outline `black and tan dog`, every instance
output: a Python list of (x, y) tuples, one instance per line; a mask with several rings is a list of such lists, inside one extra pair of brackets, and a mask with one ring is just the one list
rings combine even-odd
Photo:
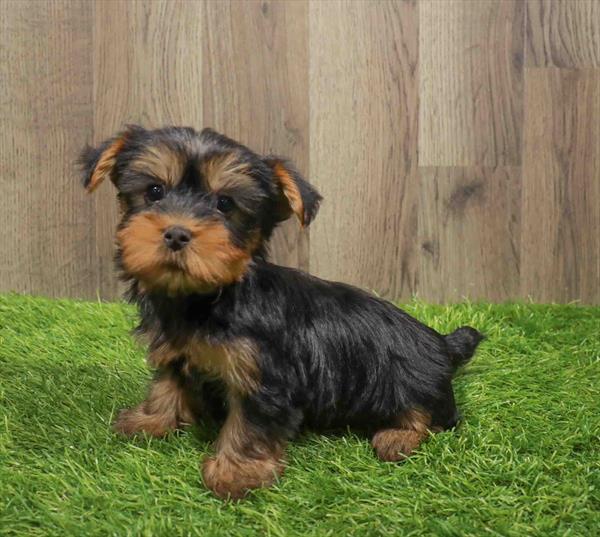
[(116, 185), (123, 215), (116, 235), (118, 268), (130, 285), (129, 298), (138, 305), (141, 316), (140, 332), (149, 338), (148, 364), (157, 370), (145, 402), (120, 414), (114, 428), (125, 435), (141, 432), (158, 436), (211, 415), (226, 418), (215, 445), (215, 455), (203, 462), (204, 483), (219, 497), (240, 498), (253, 488), (270, 485), (283, 470), (284, 444), (304, 427), (355, 426), (372, 431), (372, 446), (383, 461), (398, 461), (411, 453), (430, 432), (454, 427), (458, 418), (451, 384), (454, 371), (471, 357), (482, 336), (473, 328), (463, 327), (445, 337), (388, 303), (348, 285), (323, 281), (299, 271), (274, 265), (266, 261), (267, 243), (277, 224), (295, 214), (305, 227), (316, 215), (321, 197), (285, 159), (261, 156), (215, 131), (174, 127), (150, 131), (133, 126), (97, 147), (86, 149), (82, 156), (85, 186), (92, 192), (106, 177)]

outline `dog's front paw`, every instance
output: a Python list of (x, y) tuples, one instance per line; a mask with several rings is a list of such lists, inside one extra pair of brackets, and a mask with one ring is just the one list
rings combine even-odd
[(237, 459), (222, 455), (208, 458), (204, 461), (202, 472), (205, 485), (219, 498), (237, 500), (243, 498), (251, 490), (272, 485), (283, 471), (283, 463), (273, 458), (257, 459)]
[(133, 436), (139, 433), (145, 433), (151, 436), (162, 437), (174, 429), (176, 425), (171, 418), (162, 414), (149, 414), (144, 411), (143, 404), (130, 409), (122, 409), (113, 426), (113, 430), (119, 434), (129, 437)]

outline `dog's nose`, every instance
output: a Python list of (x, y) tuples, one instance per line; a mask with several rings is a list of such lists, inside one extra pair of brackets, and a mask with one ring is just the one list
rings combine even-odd
[(183, 227), (179, 226), (171, 226), (165, 230), (163, 235), (165, 243), (169, 249), (176, 251), (180, 250), (186, 247), (191, 239), (191, 232), (187, 229)]

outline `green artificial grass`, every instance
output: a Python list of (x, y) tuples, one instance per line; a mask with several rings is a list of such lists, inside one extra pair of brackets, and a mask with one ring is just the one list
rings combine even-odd
[(144, 354), (128, 334), (135, 322), (135, 311), (128, 306), (0, 295), (0, 535), (200, 535), (204, 536), (271, 535), (597, 535), (600, 528), (600, 393), (600, 307), (466, 304), (445, 307), (411, 303), (404, 309), (444, 333), (468, 323), (488, 334), (474, 360), (457, 378), (455, 385), (464, 421), (456, 431), (435, 435), (408, 461), (398, 464), (381, 463), (373, 456), (368, 439), (350, 433), (331, 437), (307, 433), (289, 447), (287, 473), (275, 488), (254, 492), (244, 503), (224, 503), (210, 495), (200, 482), (199, 463), (209, 450), (216, 431), (199, 427), (163, 439), (121, 439), (109, 427), (118, 410), (142, 400), (149, 375), (144, 363)]

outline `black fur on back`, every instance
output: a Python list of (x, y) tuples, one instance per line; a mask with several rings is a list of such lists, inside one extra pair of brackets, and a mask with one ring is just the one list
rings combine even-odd
[(450, 381), (457, 366), (471, 356), (482, 336), (472, 328), (464, 327), (448, 336), (443, 336), (391, 304), (349, 285), (324, 281), (297, 270), (285, 268), (257, 258), (243, 281), (223, 289), (220, 294), (207, 296), (193, 295), (169, 298), (163, 295), (142, 295), (133, 290), (131, 298), (139, 303), (142, 318), (141, 331), (158, 328), (163, 337), (174, 340), (196, 334), (217, 343), (239, 338), (249, 338), (257, 344), (261, 383), (258, 390), (243, 400), (246, 417), (269, 437), (292, 437), (303, 425), (325, 428), (347, 425), (370, 428), (384, 426), (403, 411), (416, 407), (427, 410), (432, 416), (432, 425), (444, 428), (452, 427), (458, 418)]

